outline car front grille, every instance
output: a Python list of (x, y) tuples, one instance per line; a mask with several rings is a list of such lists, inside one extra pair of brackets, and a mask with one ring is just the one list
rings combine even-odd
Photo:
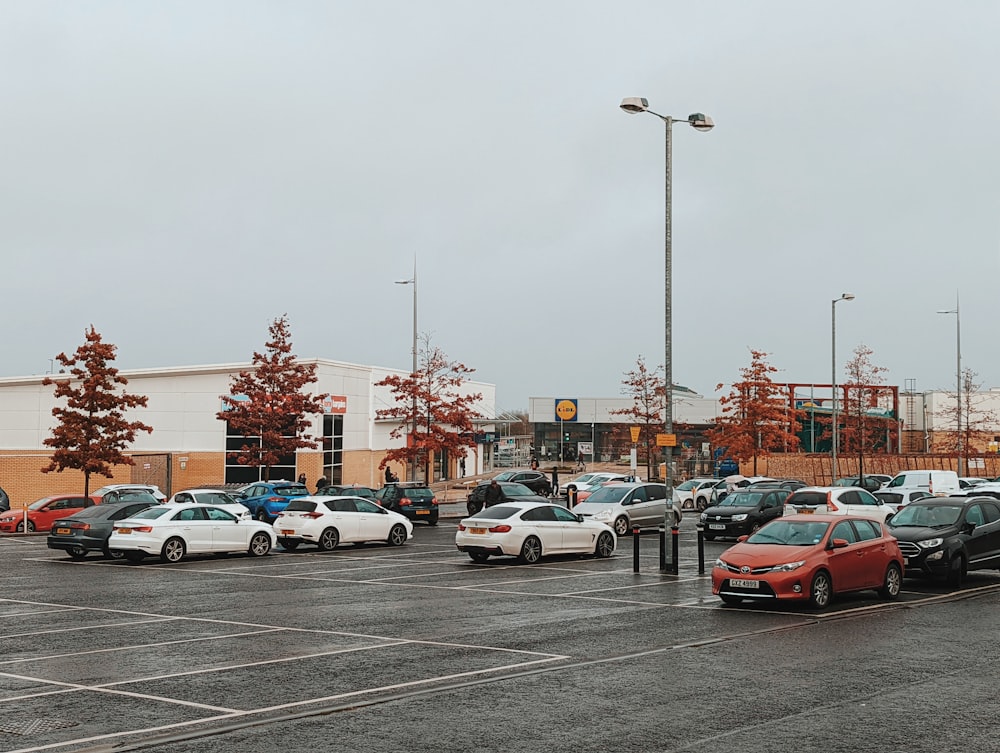
[[(771, 566), (766, 567), (750, 568), (749, 573), (750, 574), (757, 575), (771, 572), (775, 569)], [(742, 571), (741, 568), (727, 563), (724, 566), (727, 571), (738, 575), (744, 575), (748, 574)]]
[(898, 541), (899, 549), (903, 556), (909, 558), (917, 556), (920, 554), (920, 548), (916, 543), (904, 541)]

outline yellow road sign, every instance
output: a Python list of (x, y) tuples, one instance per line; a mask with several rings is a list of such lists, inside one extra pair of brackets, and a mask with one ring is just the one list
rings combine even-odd
[(637, 443), (639, 439), (641, 431), (641, 427), (632, 426), (631, 428), (630, 426), (631, 440), (633, 443)]
[(656, 445), (662, 447), (675, 447), (677, 443), (675, 434), (658, 433), (656, 436)]

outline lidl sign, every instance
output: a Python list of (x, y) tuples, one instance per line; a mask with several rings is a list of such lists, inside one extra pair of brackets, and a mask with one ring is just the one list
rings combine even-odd
[(557, 421), (570, 422), (576, 422), (578, 413), (578, 405), (576, 399), (556, 399), (555, 404), (555, 416)]

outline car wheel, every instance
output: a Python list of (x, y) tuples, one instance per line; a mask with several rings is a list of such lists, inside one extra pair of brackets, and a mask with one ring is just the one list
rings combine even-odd
[(177, 537), (172, 537), (165, 542), (161, 551), (161, 560), (166, 563), (174, 563), (178, 562), (184, 557), (185, 551), (185, 546), (183, 540)]
[(707, 499), (702, 497), (697, 499), (697, 508), (699, 512), (704, 511), (708, 506)]
[(278, 543), (287, 551), (294, 551), (299, 547), (300, 541), (293, 539), (278, 539)]
[(137, 551), (128, 551), (123, 554), (128, 562), (135, 564), (140, 563), (144, 559), (145, 555), (143, 552)]
[(625, 536), (629, 530), (629, 522), (627, 517), (621, 516), (615, 520), (613, 527), (617, 536)]
[(253, 556), (261, 557), (266, 555), (270, 552), (271, 546), (271, 542), (270, 538), (266, 533), (258, 532), (251, 537), (248, 552)]
[(325, 529), (320, 535), (317, 542), (318, 546), (321, 551), (330, 551), (336, 548), (339, 543), (339, 533), (335, 528), (331, 527)]
[(886, 600), (892, 600), (898, 597), (901, 589), (902, 575), (900, 568), (897, 564), (891, 563), (888, 567), (885, 574), (883, 585), (879, 590), (880, 597)]
[(530, 536), (524, 540), (521, 549), (519, 559), (523, 564), (534, 564), (538, 562), (542, 553), (542, 546), (540, 540), (534, 536)]
[(605, 530), (598, 537), (595, 550), (595, 556), (602, 558), (607, 558), (612, 556), (615, 548), (615, 544), (613, 536)]
[(810, 605), (817, 609), (823, 609), (828, 606), (831, 600), (833, 592), (832, 583), (830, 577), (826, 572), (821, 570), (814, 575), (810, 590)]
[(79, 545), (68, 550), (68, 555), (74, 560), (82, 560), (86, 558), (88, 551)]
[(469, 516), (475, 515), (481, 509), (480, 506), (475, 503), (471, 501), (467, 503), (467, 511)]
[(723, 602), (728, 605), (736, 605), (742, 603), (743, 599), (741, 597), (725, 594), (727, 595), (720, 594), (720, 597)]
[(407, 538), (407, 533), (405, 527), (400, 524), (395, 524), (391, 529), (388, 536), (388, 544), (395, 546), (400, 546), (406, 542)]
[(125, 553), (121, 550), (114, 550), (110, 549), (106, 544), (102, 550), (105, 557), (109, 559), (116, 560), (120, 560), (125, 557)]
[[(27, 520), (27, 532), (35, 532), (35, 525), (31, 520)], [(25, 524), (23, 520), (22, 522), (18, 523), (16, 530), (18, 532), (24, 532), (25, 528)]]
[(256, 520), (263, 522), (268, 522), (268, 516), (266, 512), (263, 508), (259, 508), (255, 515)]
[(474, 562), (478, 564), (482, 564), (486, 563), (490, 556), (488, 553), (478, 552), (470, 552), (469, 556), (472, 560)]
[(957, 553), (950, 559), (946, 579), (947, 585), (953, 588), (961, 588), (964, 581), (967, 570), (966, 562), (964, 557), (961, 553)]

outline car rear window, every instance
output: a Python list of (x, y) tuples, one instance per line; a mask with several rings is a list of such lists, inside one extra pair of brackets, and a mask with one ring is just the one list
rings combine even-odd
[(502, 505), (496, 505), (485, 509), (470, 517), (494, 520), (505, 519), (513, 516), (521, 512), (521, 508)]
[(276, 495), (283, 496), (304, 496), (308, 495), (308, 488), (304, 487), (275, 487), (273, 491)]
[(318, 504), (316, 502), (304, 500), (292, 500), (285, 509), (287, 512), (314, 512)]
[(811, 491), (807, 492), (795, 492), (789, 496), (785, 503), (788, 505), (799, 505), (816, 506), (825, 505), (827, 501), (827, 496), (825, 492), (820, 492)]
[(400, 490), (400, 495), (411, 500), (424, 501), (430, 501), (434, 496), (433, 492), (427, 488), (405, 488)]

